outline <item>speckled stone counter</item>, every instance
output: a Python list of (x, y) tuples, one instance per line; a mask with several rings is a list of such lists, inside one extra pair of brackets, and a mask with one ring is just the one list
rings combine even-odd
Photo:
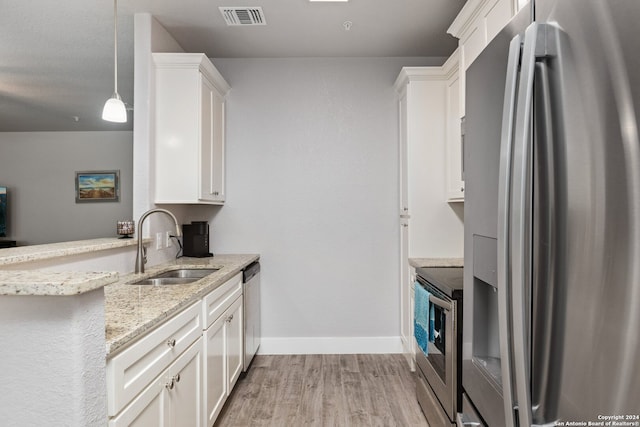
[(421, 267), (463, 267), (464, 262), (463, 258), (409, 258), (409, 262), (410, 266), (414, 268)]
[(0, 249), (0, 266), (14, 264), (45, 260), (55, 258), (88, 253), (137, 245), (137, 239), (100, 238), (96, 239), (84, 240), (37, 245)]
[(38, 269), (30, 269), (30, 267), (17, 267), (21, 270), (11, 270), (18, 265), (66, 257), (135, 246), (137, 242), (133, 239), (101, 238), (95, 239), (27, 246), (11, 248), (4, 248), (0, 250), (0, 268), (8, 270), (0, 270), (0, 295), (45, 296), (67, 296), (80, 294), (94, 290), (118, 281), (118, 272), (99, 272), (95, 271), (85, 272), (74, 271), (62, 272), (45, 271)]
[[(242, 255), (231, 255), (217, 254), (211, 258), (183, 258), (146, 269), (145, 273), (122, 276), (118, 282), (105, 287), (106, 357), (110, 357), (136, 340), (158, 325), (198, 300), (231, 278), (249, 264), (259, 259), (259, 255), (252, 254)], [(185, 266), (203, 268), (220, 267), (218, 271), (204, 278), (189, 284), (157, 286), (145, 285), (130, 285), (132, 283), (159, 273)]]
[(77, 295), (97, 289), (118, 281), (118, 273), (112, 272), (53, 272), (31, 271), (0, 271), (0, 295), (41, 296), (64, 296)]

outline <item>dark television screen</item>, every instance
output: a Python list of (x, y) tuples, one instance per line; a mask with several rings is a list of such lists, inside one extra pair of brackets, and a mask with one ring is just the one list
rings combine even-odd
[(6, 231), (7, 209), (7, 188), (0, 186), (0, 237), (6, 237)]

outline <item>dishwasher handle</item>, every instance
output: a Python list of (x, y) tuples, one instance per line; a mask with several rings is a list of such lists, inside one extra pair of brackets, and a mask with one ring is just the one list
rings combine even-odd
[(247, 283), (250, 280), (260, 272), (260, 262), (256, 261), (247, 266), (243, 271), (243, 283)]

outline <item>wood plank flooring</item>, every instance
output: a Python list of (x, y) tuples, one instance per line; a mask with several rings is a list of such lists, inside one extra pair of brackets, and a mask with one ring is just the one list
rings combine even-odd
[(256, 356), (247, 375), (238, 381), (216, 423), (215, 427), (247, 427), (252, 426), (287, 427), (310, 426), (368, 427), (373, 426), (428, 426), (416, 400), (414, 379), (403, 356), (398, 354), (366, 355), (312, 355)]

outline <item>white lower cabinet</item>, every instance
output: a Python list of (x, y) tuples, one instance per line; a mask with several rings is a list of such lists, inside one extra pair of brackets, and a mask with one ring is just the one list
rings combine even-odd
[(244, 316), (243, 309), (243, 297), (240, 297), (228, 310), (230, 313), (227, 322), (226, 340), (227, 344), (227, 351), (226, 355), (227, 361), (227, 370), (228, 394), (233, 389), (242, 371), (243, 365), (243, 357), (244, 333), (243, 320)]
[(145, 335), (129, 347), (107, 361), (107, 394), (109, 427), (211, 427), (240, 375), (243, 367), (244, 324), (243, 317), (242, 273), (238, 273), (195, 303)]
[(204, 416), (205, 425), (209, 427), (213, 425), (226, 400), (238, 379), (242, 370), (243, 364), (243, 299), (240, 295), (204, 332), (204, 350), (205, 360), (204, 369), (205, 383), (204, 394), (205, 412)]
[(202, 338), (200, 338), (180, 356), (141, 393), (118, 415), (109, 421), (109, 427), (152, 427), (189, 426), (198, 427), (202, 426), (201, 415), (202, 377)]
[(160, 377), (162, 372), (171, 364), (202, 335), (201, 303), (195, 303), (155, 329), (151, 331), (129, 347), (107, 361), (107, 388), (108, 416), (115, 416), (140, 393), (150, 384)]
[(226, 319), (222, 316), (217, 320), (204, 332), (205, 363), (204, 364), (205, 383), (204, 394), (205, 414), (204, 418), (207, 426), (212, 425), (215, 421), (223, 406), (227, 397), (226, 357), (225, 346)]

